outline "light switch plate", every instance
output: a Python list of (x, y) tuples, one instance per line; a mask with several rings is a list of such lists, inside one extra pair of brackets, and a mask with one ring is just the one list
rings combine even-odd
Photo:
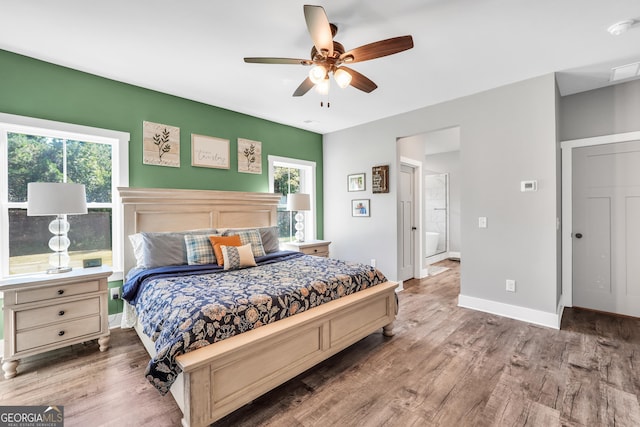
[(478, 227), (481, 228), (487, 228), (487, 217), (479, 217), (478, 220)]

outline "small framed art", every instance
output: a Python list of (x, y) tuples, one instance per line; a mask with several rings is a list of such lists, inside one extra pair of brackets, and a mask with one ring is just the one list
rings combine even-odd
[(361, 191), (365, 191), (365, 173), (359, 173), (355, 174), (348, 175), (348, 192)]
[(370, 217), (370, 199), (353, 199), (352, 202), (352, 217)]
[(381, 166), (374, 166), (372, 169), (372, 193), (389, 193), (389, 165), (383, 165)]
[(191, 162), (192, 166), (213, 168), (230, 169), (229, 154), (229, 140), (225, 139), (201, 135), (196, 134), (192, 134), (191, 137), (192, 158)]

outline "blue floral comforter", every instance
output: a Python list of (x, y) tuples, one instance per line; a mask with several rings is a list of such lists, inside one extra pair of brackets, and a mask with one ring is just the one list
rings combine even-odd
[(148, 379), (162, 394), (166, 394), (180, 372), (175, 360), (177, 356), (246, 331), (268, 324), (338, 298), (381, 283), (387, 280), (382, 273), (372, 267), (365, 265), (283, 251), (255, 259), (259, 266), (239, 270), (225, 271), (220, 267), (212, 265), (166, 267), (139, 271), (125, 282), (123, 297), (135, 306), (139, 321), (145, 333), (154, 341), (157, 354), (150, 362), (145, 373)]

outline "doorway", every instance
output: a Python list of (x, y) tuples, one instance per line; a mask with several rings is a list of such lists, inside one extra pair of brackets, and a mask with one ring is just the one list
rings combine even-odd
[[(422, 278), (430, 275), (430, 265), (450, 257), (459, 260), (461, 255), (460, 246), (460, 186), (462, 171), (460, 167), (460, 127), (456, 126), (397, 139), (398, 155), (400, 160), (397, 185), (401, 185), (402, 176), (400, 165), (407, 165), (413, 168), (415, 176), (413, 189), (415, 193), (413, 209), (414, 218), (412, 226), (417, 228), (413, 232), (413, 277)], [(405, 239), (401, 236), (408, 231), (402, 224), (405, 220), (399, 208), (398, 213), (398, 272), (402, 271), (406, 265)], [(401, 198), (399, 194), (398, 198), (399, 204)]]
[(580, 306), (597, 310), (640, 317), (640, 270), (637, 261), (640, 250), (640, 173), (636, 172), (640, 159), (640, 132), (620, 134), (562, 142), (563, 273), (562, 303), (566, 306)]

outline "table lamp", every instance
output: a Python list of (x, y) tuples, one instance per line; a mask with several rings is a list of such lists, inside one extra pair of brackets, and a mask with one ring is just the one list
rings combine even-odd
[(52, 268), (48, 269), (46, 273), (61, 273), (71, 271), (67, 250), (70, 244), (67, 234), (69, 230), (69, 225), (65, 215), (70, 214), (87, 214), (87, 209), (85, 188), (84, 184), (40, 182), (28, 183), (27, 194), (27, 216), (42, 216), (55, 215), (56, 217), (49, 225), (49, 231), (54, 235), (49, 241), (49, 248), (55, 252), (48, 257)]
[(304, 226), (303, 222), (304, 218), (302, 211), (310, 211), (310, 195), (302, 193), (287, 194), (287, 211), (296, 211), (297, 213), (294, 217), (296, 221), (295, 228), (297, 230), (295, 234), (296, 242), (304, 242), (304, 231), (303, 233)]

